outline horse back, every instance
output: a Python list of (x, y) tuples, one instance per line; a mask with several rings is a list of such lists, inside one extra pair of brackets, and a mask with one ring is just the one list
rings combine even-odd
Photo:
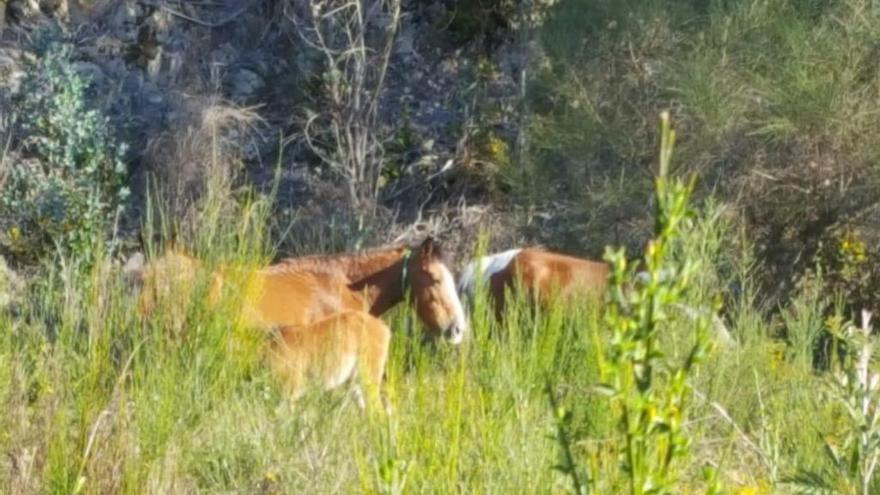
[(256, 310), (263, 324), (271, 326), (300, 326), (309, 324), (331, 315), (346, 311), (360, 311), (368, 308), (364, 299), (349, 289), (345, 278), (331, 273), (301, 272), (274, 270), (269, 269), (260, 272), (261, 288)]
[(542, 299), (557, 291), (563, 296), (604, 291), (606, 286), (610, 268), (607, 263), (588, 260), (535, 248), (528, 248), (522, 250), (513, 263), (504, 283), (508, 285), (519, 279), (526, 290), (533, 294), (543, 295)]

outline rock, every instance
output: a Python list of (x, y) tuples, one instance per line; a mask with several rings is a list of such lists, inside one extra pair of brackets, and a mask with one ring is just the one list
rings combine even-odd
[(144, 86), (144, 79), (141, 71), (128, 71), (124, 80), (123, 83), (122, 89), (124, 93), (135, 95), (141, 92)]
[(8, 18), (8, 22), (15, 23), (22, 23), (34, 17), (39, 14), (39, 3), (35, 0), (8, 0), (6, 7), (6, 11)]
[(155, 34), (155, 38), (158, 43), (163, 44), (168, 41), (170, 28), (170, 15), (164, 9), (156, 9), (147, 20), (146, 23), (151, 26)]
[(212, 51), (208, 59), (211, 64), (230, 65), (237, 58), (237, 50), (229, 43), (225, 43)]
[(154, 57), (148, 60), (146, 66), (146, 71), (148, 76), (150, 80), (154, 81), (158, 80), (161, 72), (163, 58), (163, 51), (161, 46), (157, 46)]
[(431, 2), (428, 6), (423, 9), (423, 14), (427, 22), (432, 25), (438, 25), (445, 21), (448, 22), (449, 14), (446, 6), (439, 2)]
[(26, 77), (26, 73), (23, 67), (21, 52), (17, 50), (9, 48), (10, 49), (0, 49), (0, 88), (6, 88), (10, 94), (18, 94), (22, 80)]
[(102, 86), (106, 78), (103, 69), (95, 63), (83, 61), (78, 61), (73, 64), (74, 70), (79, 74), (86, 77), (94, 86)]
[(49, 14), (59, 19), (65, 20), (69, 20), (69, 9), (67, 0), (42, 0), (40, 3), (40, 9), (44, 12)]
[(399, 32), (395, 41), (394, 53), (400, 55), (407, 55), (415, 53), (414, 45), (415, 41), (415, 25), (408, 25)]
[(134, 41), (137, 37), (138, 30), (137, 25), (138, 16), (141, 15), (141, 8), (137, 3), (130, 1), (119, 2), (116, 10), (110, 19), (110, 26), (117, 36), (127, 41)]
[(230, 92), (230, 96), (237, 101), (246, 101), (251, 99), (264, 85), (263, 78), (255, 72), (246, 68), (241, 68), (234, 72), (229, 82)]
[(175, 81), (180, 73), (183, 66), (184, 58), (180, 52), (167, 52), (165, 57), (167, 64), (167, 77), (169, 81)]

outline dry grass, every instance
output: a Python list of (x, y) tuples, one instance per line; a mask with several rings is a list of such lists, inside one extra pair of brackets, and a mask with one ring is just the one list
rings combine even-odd
[(175, 121), (159, 135), (149, 140), (145, 153), (145, 160), (161, 185), (159, 189), (170, 205), (170, 213), (178, 215), (188, 210), (204, 192), (209, 176), (233, 178), (242, 170), (243, 153), (241, 146), (245, 136), (258, 135), (262, 120), (255, 108), (239, 107), (215, 97), (191, 97), (181, 96), (177, 105), (180, 110)]

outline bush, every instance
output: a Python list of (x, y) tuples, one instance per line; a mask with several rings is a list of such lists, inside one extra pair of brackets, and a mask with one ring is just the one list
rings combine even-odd
[(867, 238), (859, 229), (846, 225), (831, 232), (824, 240), (817, 256), (817, 261), (825, 271), (825, 292), (839, 294), (843, 297), (848, 315), (855, 315), (860, 309), (867, 309), (873, 312), (880, 310), (880, 303), (877, 299), (877, 295), (880, 291), (880, 264), (876, 248), (872, 249), (867, 246), (876, 246), (876, 240)]
[(669, 108), (684, 137), (677, 151), (683, 167), (701, 176), (697, 199), (712, 192), (725, 204), (734, 204), (752, 230), (759, 257), (767, 262), (761, 280), (784, 300), (798, 274), (809, 268), (822, 238), (839, 223), (868, 215), (880, 188), (876, 177), (878, 121), (867, 116), (878, 109), (875, 101), (864, 96), (878, 91), (875, 35), (880, 31), (880, 17), (871, 14), (869, 3), (857, 0), (768, 2), (760, 0), (738, 2), (573, 0), (555, 5), (539, 33), (545, 57), (536, 59), (529, 91), (531, 165), (524, 180), (541, 202), (568, 201), (567, 231), (589, 227), (594, 251), (607, 239), (635, 248), (647, 240), (651, 224), (644, 204), (650, 196), (652, 126), (644, 116)]
[(128, 191), (124, 184), (126, 169), (123, 159), (127, 146), (116, 141), (104, 117), (86, 103), (86, 92), (90, 81), (75, 71), (69, 44), (49, 43), (39, 58), (29, 68), (19, 96), (13, 103), (22, 152), (13, 161), (0, 194), (0, 245), (16, 259), (33, 260), (57, 247), (70, 254), (86, 256), (119, 211)]
[(458, 42), (465, 43), (481, 38), (488, 49), (495, 45), (508, 31), (522, 27), (522, 23), (537, 24), (542, 20), (546, 10), (555, 3), (555, 0), (540, 0), (529, 2), (522, 2), (515, 0), (458, 0), (453, 3), (453, 9), (449, 14), (449, 18), (446, 22), (450, 31)]

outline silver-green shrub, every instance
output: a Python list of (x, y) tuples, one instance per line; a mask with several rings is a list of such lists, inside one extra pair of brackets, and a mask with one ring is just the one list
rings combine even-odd
[(76, 72), (70, 45), (55, 42), (45, 44), (29, 67), (18, 97), (13, 100), (12, 108), (16, 116), (16, 138), (21, 150), (11, 162), (0, 197), (0, 244), (12, 256), (21, 260), (33, 260), (48, 252), (60, 249), (67, 254), (87, 256), (97, 241), (102, 238), (130, 192), (125, 185), (126, 167), (123, 158), (127, 147), (115, 138), (106, 118), (87, 101), (88, 79)]

